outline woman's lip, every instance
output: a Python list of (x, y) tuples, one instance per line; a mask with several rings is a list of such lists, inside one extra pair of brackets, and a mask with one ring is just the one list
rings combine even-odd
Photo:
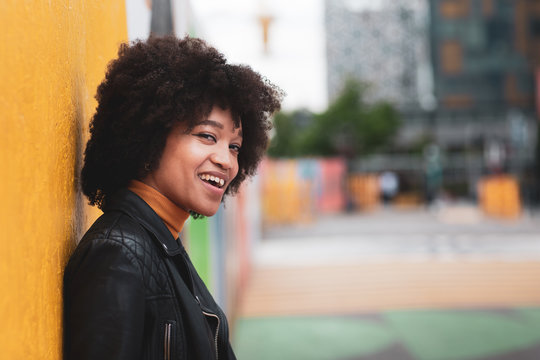
[(225, 191), (225, 184), (223, 187), (219, 188), (199, 178), (199, 179), (207, 189), (213, 192), (214, 194), (222, 196)]

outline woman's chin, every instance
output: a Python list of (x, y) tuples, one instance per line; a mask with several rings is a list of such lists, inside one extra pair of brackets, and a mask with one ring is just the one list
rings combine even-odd
[(219, 208), (219, 205), (218, 207), (212, 208), (203, 208), (193, 209), (192, 212), (193, 212), (206, 217), (210, 217), (216, 214)]

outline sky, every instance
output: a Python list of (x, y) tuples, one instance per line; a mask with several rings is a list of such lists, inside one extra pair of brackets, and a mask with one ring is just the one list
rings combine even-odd
[[(270, 1), (256, 0), (193, 0), (192, 6), (199, 34), (225, 54), (230, 62), (247, 64), (284, 90), (286, 94), (283, 105), (284, 110), (291, 110), (303, 108), (316, 112), (323, 111), (327, 103), (324, 21), (322, 0), (274, 0)], [(271, 16), (273, 20), (269, 29), (268, 55), (264, 53), (262, 27), (257, 19), (263, 14)]]
[[(195, 35), (203, 38), (223, 53), (231, 63), (247, 64), (283, 90), (286, 94), (283, 104), (283, 110), (307, 109), (316, 112), (324, 111), (327, 105), (325, 47), (323, 0), (193, 0), (190, 1), (195, 27)], [(126, 0), (129, 39), (146, 38), (149, 31), (150, 16), (144, 0)], [(261, 14), (272, 16), (273, 20), (269, 29), (268, 54), (264, 52), (262, 29), (258, 19)]]

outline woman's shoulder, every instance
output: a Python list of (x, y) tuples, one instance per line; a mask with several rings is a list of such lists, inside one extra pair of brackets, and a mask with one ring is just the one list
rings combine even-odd
[(96, 220), (83, 237), (72, 254), (65, 269), (64, 280), (67, 284), (79, 277), (81, 273), (99, 273), (110, 274), (114, 272), (125, 274), (137, 279), (147, 290), (149, 294), (170, 292), (167, 287), (167, 270), (160, 251), (151, 235), (137, 220), (122, 212), (107, 212)]
[(138, 242), (143, 239), (145, 239), (149, 236), (147, 232), (141, 224), (133, 218), (121, 212), (111, 211), (112, 212), (107, 212), (100, 216), (91, 226), (82, 238), (80, 242), (87, 241), (92, 241), (96, 239), (107, 239), (113, 241), (119, 241), (128, 245), (132, 242)]
[(71, 258), (84, 256), (89, 252), (116, 252), (120, 256), (126, 257), (130, 258), (132, 262), (145, 266), (145, 262), (153, 260), (155, 256), (148, 256), (155, 253), (155, 247), (149, 234), (141, 224), (131, 217), (121, 212), (107, 212), (97, 219), (83, 236)]

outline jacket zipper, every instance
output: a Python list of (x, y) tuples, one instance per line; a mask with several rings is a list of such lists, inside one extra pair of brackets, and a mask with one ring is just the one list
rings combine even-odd
[(218, 345), (218, 339), (220, 324), (220, 319), (218, 315), (203, 310), (202, 305), (197, 295), (195, 297), (198, 303), (201, 308), (202, 313), (206, 316), (212, 317), (216, 319), (217, 320), (217, 324), (216, 329), (214, 341), (216, 356), (216, 360), (220, 359), (219, 358)]
[[(203, 315), (216, 318), (217, 320), (217, 324), (215, 336), (214, 341), (216, 356), (216, 360), (220, 359), (219, 358), (219, 352), (218, 339), (220, 324), (220, 320), (219, 316), (213, 313), (206, 311), (200, 301), (197, 295), (193, 294), (195, 299), (202, 311)], [(195, 287), (194, 284), (195, 284), (191, 270), (189, 264), (190, 263), (189, 259), (189, 255), (183, 249), (182, 259), (186, 267), (191, 283), (193, 291)]]
[(220, 324), (220, 320), (218, 316), (214, 314), (206, 312), (203, 309), (203, 314), (207, 316), (213, 317), (217, 319), (217, 324), (215, 337), (214, 341), (215, 341), (216, 359), (217, 360), (218, 360), (219, 356), (218, 353), (218, 337)]
[(170, 360), (171, 358), (171, 341), (172, 325), (171, 323), (167, 323), (165, 324), (164, 343), (164, 359), (166, 360)]

